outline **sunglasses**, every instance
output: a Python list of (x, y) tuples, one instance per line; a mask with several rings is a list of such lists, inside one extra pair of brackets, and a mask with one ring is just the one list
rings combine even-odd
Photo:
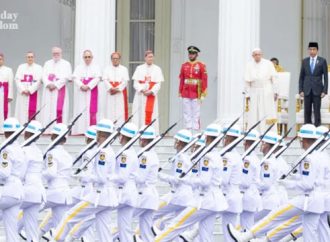
[(85, 59), (92, 58), (91, 56), (84, 56)]

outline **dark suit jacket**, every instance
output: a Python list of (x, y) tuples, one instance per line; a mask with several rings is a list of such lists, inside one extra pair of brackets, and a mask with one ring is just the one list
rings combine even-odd
[[(311, 73), (310, 66), (310, 57), (305, 58), (302, 62), (299, 80), (299, 93), (303, 91), (305, 96), (309, 95), (312, 91), (314, 95), (321, 95), (322, 92), (326, 94), (327, 94), (328, 88), (328, 68), (326, 59), (318, 56), (315, 64), (314, 71), (315, 72)], [(323, 77), (323, 82), (322, 79), (322, 75)]]

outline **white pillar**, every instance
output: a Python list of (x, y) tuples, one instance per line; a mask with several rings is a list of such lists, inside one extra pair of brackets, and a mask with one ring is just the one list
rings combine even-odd
[(76, 0), (76, 12), (75, 55), (75, 66), (82, 62), (82, 52), (87, 49), (91, 50), (93, 53), (95, 63), (99, 64), (102, 68), (110, 62), (110, 55), (115, 49), (115, 26), (116, 0)]
[(218, 61), (218, 82), (217, 115), (221, 123), (227, 123), (233, 120), (243, 112), (243, 105), (244, 75), (246, 63), (251, 57), (252, 48), (259, 47), (260, 17), (260, 0), (219, 0), (219, 16)]

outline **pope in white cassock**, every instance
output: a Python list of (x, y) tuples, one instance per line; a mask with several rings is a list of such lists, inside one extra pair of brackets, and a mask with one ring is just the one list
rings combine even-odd
[(158, 101), (157, 94), (161, 87), (161, 83), (164, 79), (161, 68), (153, 63), (154, 56), (152, 51), (149, 50), (145, 52), (145, 63), (141, 65), (137, 66), (132, 78), (134, 81), (135, 96), (134, 96), (132, 112), (134, 114), (133, 118), (133, 122), (140, 127), (149, 124), (154, 118), (158, 118), (157, 119), (153, 126), (158, 134), (159, 130), (158, 113)]
[[(42, 105), (45, 105), (41, 113), (41, 119), (43, 126), (47, 125), (50, 122), (57, 117), (57, 123), (67, 123), (68, 121), (69, 95), (67, 87), (67, 84), (70, 79), (72, 74), (72, 70), (71, 65), (67, 60), (62, 59), (62, 52), (61, 48), (57, 47), (52, 47), (52, 59), (47, 61), (44, 65), (43, 72), (43, 88)], [(45, 133), (50, 133), (51, 127)]]
[[(34, 62), (34, 52), (27, 52), (26, 57), (26, 63), (19, 65), (16, 74), (15, 79), (17, 90), (16, 106), (15, 111), (15, 116), (18, 120), (22, 124), (27, 122), (36, 112), (40, 107), (41, 94), (40, 89), (42, 82), (42, 67)], [(35, 118), (39, 119), (40, 115)]]
[(121, 125), (128, 117), (128, 107), (127, 86), (129, 79), (128, 69), (124, 66), (120, 64), (121, 55), (117, 52), (113, 52), (111, 56), (112, 63), (104, 69), (103, 75), (103, 79), (104, 85), (106, 89), (106, 94), (104, 102), (104, 109), (101, 117), (115, 121), (116, 119), (117, 121), (116, 125)]
[(74, 95), (73, 116), (75, 117), (80, 113), (86, 108), (82, 116), (72, 128), (72, 134), (75, 135), (80, 134), (84, 134), (88, 127), (97, 123), (98, 101), (98, 85), (100, 81), (101, 76), (101, 72), (99, 66), (93, 63), (93, 53), (89, 50), (85, 50), (83, 53), (83, 57), (84, 63), (76, 67), (76, 68), (73, 74), (74, 88)]
[[(271, 61), (262, 58), (262, 52), (259, 48), (255, 48), (252, 53), (253, 60), (247, 64), (247, 66), (244, 79), (245, 79), (245, 86), (247, 94), (250, 100), (248, 116), (248, 126), (251, 126), (261, 119), (266, 117), (264, 121), (260, 123), (258, 127), (260, 130), (262, 132), (266, 130), (267, 126), (277, 122), (276, 110), (276, 106), (275, 102), (278, 96), (277, 92), (276, 81), (276, 71)], [(276, 132), (276, 124), (274, 128)]]
[[(4, 65), (4, 54), (0, 52), (0, 127), (4, 126), (3, 125), (3, 121), (9, 117), (10, 117), (10, 102), (12, 101), (13, 95), (13, 73), (12, 69)], [(0, 133), (4, 133), (1, 127), (0, 132)]]

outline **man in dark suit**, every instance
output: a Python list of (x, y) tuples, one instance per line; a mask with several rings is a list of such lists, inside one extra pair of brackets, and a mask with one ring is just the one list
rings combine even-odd
[(327, 94), (328, 88), (328, 70), (327, 63), (326, 59), (318, 56), (318, 42), (310, 42), (308, 47), (309, 57), (305, 58), (302, 62), (299, 80), (299, 93), (301, 97), (304, 97), (304, 119), (305, 123), (312, 123), (311, 114), (312, 116), (312, 106), (313, 104), (314, 116), (314, 122), (315, 126), (321, 126), (321, 117), (320, 113), (321, 103), (321, 99)]

